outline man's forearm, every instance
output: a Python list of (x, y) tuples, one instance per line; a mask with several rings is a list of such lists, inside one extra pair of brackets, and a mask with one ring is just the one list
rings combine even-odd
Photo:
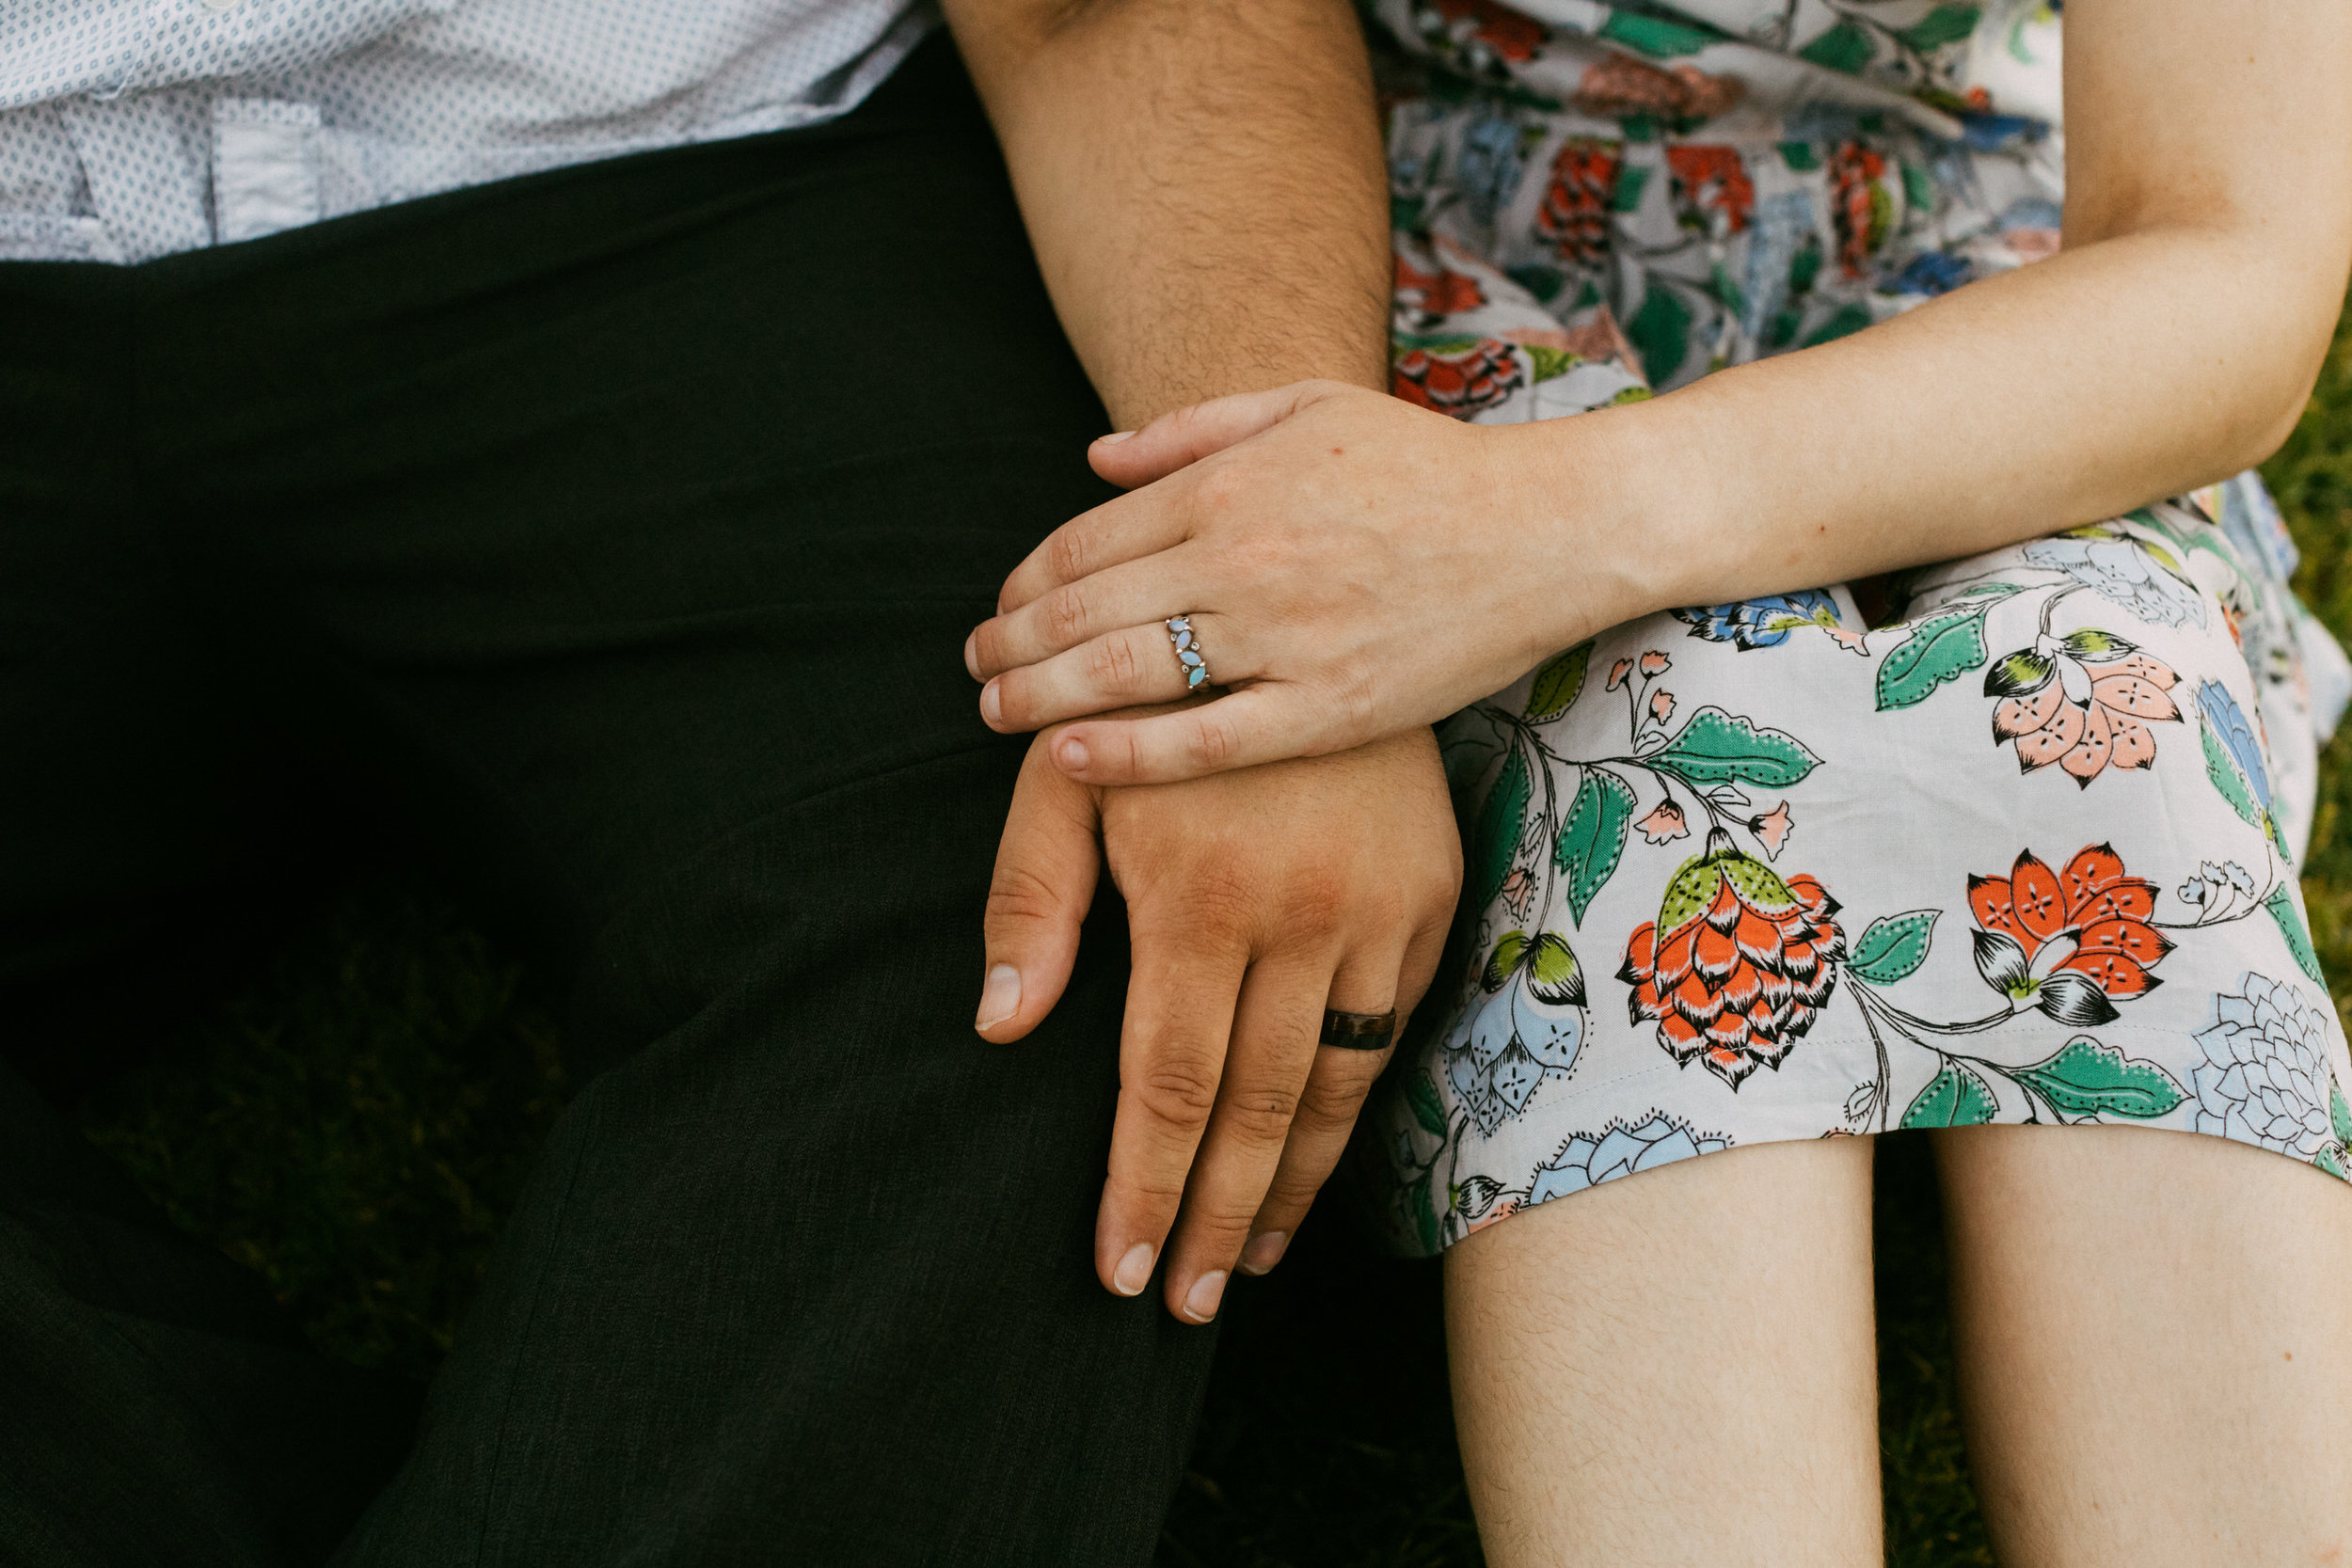
[(1000, 138), (1041, 268), (1063, 325), (1115, 421), (1126, 428), (1200, 398), (1322, 376), (1384, 387), (1389, 277), (1385, 187), (1370, 76), (1359, 29), (1346, 0), (946, 0), (946, 9)]

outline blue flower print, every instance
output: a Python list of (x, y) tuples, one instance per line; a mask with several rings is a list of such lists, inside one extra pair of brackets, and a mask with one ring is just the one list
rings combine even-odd
[(2218, 739), (2246, 780), (2257, 806), (2266, 815), (2272, 811), (2272, 793), (2261, 742), (2249, 720), (2227, 689), (2217, 680), (2201, 680), (2197, 692), (2197, 706), (2210, 733)]
[(2086, 531), (2026, 545), (2023, 554), (2034, 565), (2062, 571), (2146, 623), (2171, 626), (2206, 625), (2204, 600), (2193, 586), (2162, 567), (2148, 548), (2134, 539), (2101, 531)]
[(1653, 1110), (1647, 1118), (1633, 1127), (1613, 1123), (1598, 1135), (1581, 1133), (1568, 1140), (1555, 1156), (1534, 1172), (1528, 1202), (1539, 1203), (1641, 1170), (1645, 1170), (1730, 1147), (1731, 1140), (1719, 1135), (1696, 1136), (1690, 1127)]
[(1575, 1064), (1585, 1037), (1587, 1018), (1580, 978), (1570, 990), (1554, 990), (1552, 1000), (1541, 996), (1529, 973), (1514, 973), (1500, 991), (1458, 1022), (1444, 1042), (1447, 1081), (1486, 1133), (1524, 1111), (1536, 1088), (1549, 1076), (1564, 1076)]
[(1836, 602), (1825, 590), (1807, 590), (1732, 603), (1674, 610), (1673, 614), (1692, 627), (1691, 635), (1714, 641), (1733, 643), (1744, 651), (1778, 645), (1785, 641), (1790, 631), (1809, 625), (1836, 629), (1839, 625)]

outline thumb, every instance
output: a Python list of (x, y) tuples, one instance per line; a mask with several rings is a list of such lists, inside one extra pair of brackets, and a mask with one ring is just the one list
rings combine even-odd
[(983, 1037), (998, 1044), (1020, 1039), (1033, 1030), (1059, 999), (1074, 963), (1082, 921), (1090, 904), (1100, 870), (1097, 792), (1070, 780), (1052, 765), (1045, 751), (1048, 736), (1041, 736), (1025, 761), (1000, 843), (984, 918), (986, 974), (975, 1025)]
[(1096, 439), (1088, 451), (1090, 465), (1101, 477), (1126, 489), (1139, 487), (1274, 426), (1314, 403), (1343, 391), (1361, 390), (1337, 381), (1304, 381), (1267, 390), (1234, 394), (1195, 404), (1160, 416), (1136, 431), (1117, 433)]

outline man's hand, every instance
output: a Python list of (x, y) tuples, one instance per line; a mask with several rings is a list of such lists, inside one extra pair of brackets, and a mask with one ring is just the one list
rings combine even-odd
[(1128, 905), (1134, 963), (1121, 1041), (1121, 1086), (1096, 1242), (1098, 1275), (1119, 1294), (1140, 1294), (1166, 1247), (1165, 1298), (1170, 1310), (1192, 1323), (1214, 1317), (1232, 1268), (1261, 1274), (1274, 1264), (1343, 1151), (1359, 1108), (1389, 1054), (1318, 1046), (1323, 1009), (1406, 1012), (1432, 978), (1459, 888), (1460, 848), (1433, 738), (1422, 730), (1336, 755), (1164, 785), (1102, 790), (1073, 782), (1049, 761), (1050, 730), (1031, 746), (1002, 841), (985, 922), (989, 965), (977, 1027), (991, 1041), (1014, 1041), (1032, 1030), (1062, 994), (1103, 859)]

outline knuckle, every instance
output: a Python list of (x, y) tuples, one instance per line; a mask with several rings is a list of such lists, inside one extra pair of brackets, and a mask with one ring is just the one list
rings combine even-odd
[[(1377, 1073), (1377, 1063), (1368, 1062), (1362, 1067), (1316, 1072), (1302, 1092), (1295, 1121), (1308, 1131), (1337, 1132), (1352, 1126)], [(1351, 1054), (1372, 1056), (1371, 1052)]]
[(1046, 543), (1046, 562), (1049, 571), (1057, 580), (1070, 581), (1088, 575), (1089, 550), (1081, 531), (1073, 526), (1066, 526), (1050, 536)]
[(1240, 579), (1262, 586), (1278, 578), (1290, 563), (1294, 553), (1294, 546), (1285, 533), (1270, 530), (1251, 530), (1220, 546), (1226, 564)]
[(1139, 685), (1140, 670), (1136, 651), (1130, 639), (1116, 636), (1097, 641), (1091, 649), (1089, 675), (1098, 689), (1120, 693), (1131, 692)]
[(1087, 595), (1076, 584), (1067, 584), (1048, 594), (1042, 602), (1042, 617), (1049, 635), (1058, 643), (1068, 643), (1081, 635), (1088, 622)]
[(1338, 869), (1327, 865), (1311, 865), (1294, 874), (1284, 888), (1283, 927), (1293, 935), (1319, 942), (1336, 935), (1357, 901), (1346, 879)]
[(1203, 712), (1191, 725), (1185, 743), (1186, 760), (1200, 769), (1214, 771), (1227, 768), (1239, 753), (1240, 743), (1231, 721), (1223, 717)]
[(1063, 900), (1051, 883), (1034, 872), (1016, 864), (999, 865), (993, 874), (986, 903), (984, 919), (992, 926), (1004, 922), (1046, 921), (1058, 917), (1064, 907)]
[(1222, 865), (1195, 870), (1184, 881), (1180, 915), (1184, 927), (1221, 945), (1247, 939), (1257, 924), (1258, 892), (1246, 878)]
[(1247, 488), (1247, 482), (1240, 463), (1229, 460), (1212, 465), (1201, 472), (1192, 490), (1192, 499), (1197, 510), (1206, 517), (1220, 516), (1235, 509), (1240, 502)]
[(1299, 1107), (1300, 1096), (1295, 1091), (1272, 1085), (1253, 1087), (1229, 1092), (1218, 1113), (1234, 1135), (1252, 1145), (1279, 1144), (1286, 1137)]
[(1156, 1064), (1139, 1075), (1130, 1087), (1137, 1102), (1146, 1113), (1161, 1122), (1193, 1130), (1204, 1125), (1216, 1102), (1216, 1076), (1205, 1063), (1168, 1062)]
[(1165, 1215), (1173, 1213), (1181, 1205), (1185, 1186), (1185, 1168), (1180, 1164), (1167, 1167), (1152, 1165), (1126, 1172), (1116, 1179), (1116, 1184), (1130, 1197), (1139, 1200), (1146, 1210)]

